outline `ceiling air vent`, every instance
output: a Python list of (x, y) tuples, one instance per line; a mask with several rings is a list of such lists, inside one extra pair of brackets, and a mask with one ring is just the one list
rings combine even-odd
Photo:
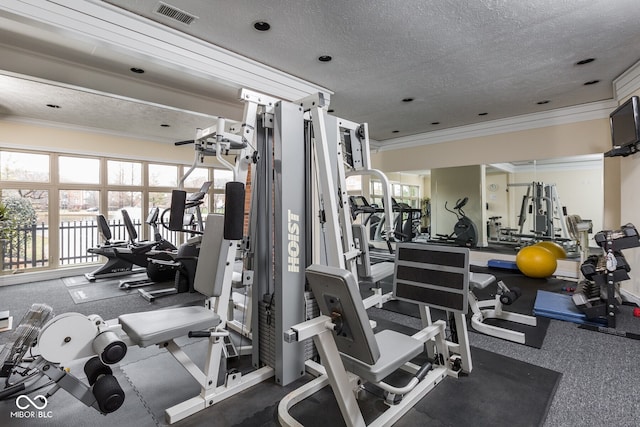
[(199, 18), (175, 7), (161, 2), (158, 6), (156, 13), (170, 18), (185, 24), (189, 25), (195, 20)]

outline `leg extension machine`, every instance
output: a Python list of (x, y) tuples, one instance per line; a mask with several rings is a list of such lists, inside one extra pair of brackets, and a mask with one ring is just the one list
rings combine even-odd
[[(503, 305), (509, 305), (515, 301), (521, 294), (520, 290), (514, 287), (510, 290), (502, 281), (496, 281), (495, 276), (489, 274), (477, 273), (470, 273), (469, 303), (473, 314), (471, 320), (471, 324), (474, 329), (482, 333), (522, 344), (525, 344), (525, 334), (523, 333), (484, 323), (485, 319), (499, 319), (535, 327), (537, 323), (536, 317), (505, 311), (503, 309)], [(497, 291), (494, 300), (478, 300), (472, 289), (484, 289), (495, 281), (497, 285)]]

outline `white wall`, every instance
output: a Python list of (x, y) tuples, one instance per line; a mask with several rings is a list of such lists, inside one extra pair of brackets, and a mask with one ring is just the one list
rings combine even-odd
[[(147, 140), (136, 139), (102, 133), (94, 133), (84, 130), (77, 130), (67, 127), (59, 127), (39, 125), (35, 125), (7, 120), (0, 120), (0, 147), (69, 153), (161, 162), (191, 164), (194, 158), (194, 152), (193, 145), (180, 146), (159, 143)], [(208, 158), (206, 166), (220, 166), (216, 159)]]
[(432, 236), (439, 234), (448, 235), (452, 233), (458, 217), (445, 209), (445, 202), (449, 210), (453, 208), (458, 200), (466, 197), (470, 198), (463, 210), (468, 218), (476, 224), (479, 246), (486, 246), (486, 235), (485, 230), (486, 216), (484, 206), (484, 200), (483, 189), (485, 185), (484, 174), (484, 166), (469, 166), (431, 169), (431, 213)]
[[(506, 132), (494, 135), (477, 137), (394, 150), (388, 150), (372, 153), (373, 166), (387, 173), (399, 171), (417, 170), (508, 162), (520, 160), (537, 160), (591, 154), (602, 154), (611, 148), (610, 130), (608, 119), (596, 119), (519, 131)], [(603, 177), (604, 195), (603, 223), (605, 227), (616, 227), (620, 221), (620, 171), (618, 158), (605, 159)]]
[[(640, 200), (638, 188), (640, 187), (640, 154), (633, 154), (635, 155), (620, 159), (620, 174), (621, 210), (620, 225), (628, 223), (632, 223), (638, 228), (640, 228)], [(622, 282), (623, 289), (632, 293), (638, 300), (640, 304), (640, 248), (625, 249), (623, 253), (631, 269), (630, 274), (631, 280)], [(640, 89), (631, 95), (640, 96)], [(621, 104), (629, 98), (619, 100)]]
[(500, 220), (504, 227), (513, 227), (514, 216), (509, 208), (509, 196), (510, 194), (507, 187), (509, 174), (505, 172), (493, 172), (486, 174), (486, 185), (487, 189), (486, 193), (487, 212), (487, 217), (501, 217)]

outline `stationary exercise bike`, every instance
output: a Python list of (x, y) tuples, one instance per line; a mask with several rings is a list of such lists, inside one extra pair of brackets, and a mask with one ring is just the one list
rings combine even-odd
[(445, 201), (445, 209), (457, 216), (457, 220), (453, 232), (449, 235), (445, 235), (437, 234), (436, 236), (443, 240), (452, 241), (458, 246), (469, 247), (474, 247), (477, 245), (478, 235), (477, 229), (475, 223), (466, 216), (462, 208), (468, 203), (468, 197), (464, 197), (463, 199), (458, 199), (453, 209), (449, 209)]
[[(166, 259), (170, 259), (166, 252), (178, 250), (174, 245), (162, 237), (158, 230), (158, 225), (159, 209), (155, 207), (151, 209), (145, 222), (153, 229), (154, 235), (154, 240), (139, 242), (124, 248), (114, 248), (114, 253), (117, 258), (146, 269), (148, 280), (138, 280), (121, 282), (120, 287), (126, 289), (133, 287), (144, 286), (160, 282), (168, 281), (174, 279), (176, 272), (175, 268), (151, 262), (151, 258)], [(127, 211), (121, 210), (122, 218), (129, 235), (137, 237), (137, 233), (133, 223)], [(129, 284), (125, 287), (123, 284)]]
[(84, 275), (88, 281), (93, 282), (99, 279), (132, 274), (145, 271), (142, 269), (135, 269), (134, 264), (127, 260), (124, 260), (117, 257), (115, 251), (120, 248), (127, 248), (135, 244), (135, 240), (138, 236), (129, 235), (129, 239), (125, 241), (116, 241), (112, 240), (113, 237), (107, 220), (103, 214), (98, 214), (97, 219), (98, 233), (103, 238), (103, 243), (96, 247), (88, 248), (87, 252), (94, 255), (99, 255), (108, 258), (106, 262), (96, 269)]

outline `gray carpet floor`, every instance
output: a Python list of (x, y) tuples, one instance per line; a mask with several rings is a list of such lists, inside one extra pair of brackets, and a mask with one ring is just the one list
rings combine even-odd
[[(544, 425), (549, 427), (562, 426), (636, 426), (640, 417), (640, 399), (635, 387), (640, 370), (637, 356), (640, 352), (640, 341), (580, 329), (573, 323), (551, 320), (542, 348), (536, 349), (469, 331), (470, 343), (476, 347), (559, 372), (563, 374)], [(54, 307), (56, 314), (72, 311), (87, 314), (99, 313), (105, 319), (114, 318), (123, 313), (150, 310), (168, 306), (198, 303), (202, 299), (196, 294), (184, 294), (169, 296), (151, 304), (133, 293), (104, 300), (75, 304), (60, 279), (21, 285), (0, 287), (0, 303), (3, 309), (10, 309), (17, 323), (33, 302), (46, 302)], [(95, 412), (95, 417), (78, 419), (74, 409), (83, 405), (60, 390), (51, 400), (51, 412), (61, 415), (54, 420), (30, 420), (20, 424), (3, 416), (1, 425), (94, 426), (104, 425), (133, 426), (156, 425), (163, 422), (152, 416), (132, 419), (132, 414), (147, 414), (156, 412), (155, 408), (147, 408), (137, 399), (128, 399), (126, 404), (132, 407), (104, 417)], [(372, 308), (370, 315), (416, 328), (420, 328), (419, 319), (393, 312)], [(155, 349), (133, 349), (126, 362), (134, 364), (148, 358), (159, 357)], [(636, 329), (640, 324), (640, 319), (631, 317), (629, 310), (624, 310), (619, 319), (619, 328)], [(128, 395), (135, 395), (139, 390), (132, 389), (127, 378), (128, 365), (123, 365), (115, 372)], [(225, 425), (223, 419), (204, 417), (188, 421), (185, 425)], [(278, 399), (287, 391), (267, 390), (261, 398)], [(0, 346), (8, 340), (10, 333), (0, 333)], [(252, 426), (251, 421), (247, 420), (241, 425)], [(265, 401), (266, 409), (274, 404)]]
[[(563, 375), (544, 425), (550, 427), (561, 427), (587, 426), (592, 427), (615, 426), (636, 427), (640, 419), (640, 397), (634, 387), (640, 375), (640, 366), (637, 355), (640, 350), (640, 341), (579, 329), (576, 324), (555, 320), (551, 320), (542, 348), (537, 349), (470, 331), (469, 335), (471, 345), (535, 365), (561, 372)], [(379, 309), (373, 308), (369, 311), (374, 315), (415, 328), (420, 327), (420, 319)], [(640, 323), (638, 318), (628, 319), (624, 320)]]

